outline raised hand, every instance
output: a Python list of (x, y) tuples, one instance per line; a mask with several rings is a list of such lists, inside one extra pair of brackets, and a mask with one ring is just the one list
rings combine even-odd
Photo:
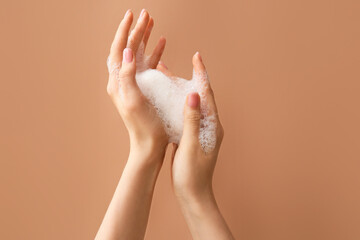
[[(196, 53), (193, 58), (193, 62), (194, 74), (202, 78), (203, 91), (199, 93), (192, 93), (187, 96), (186, 102), (184, 108), (184, 126), (182, 138), (178, 146), (174, 144), (172, 159), (172, 180), (174, 191), (194, 239), (199, 239), (216, 240), (221, 239), (225, 240), (234, 239), (216, 203), (212, 185), (213, 174), (223, 136), (223, 129), (219, 119), (215, 102), (214, 95), (207, 77), (206, 70), (199, 53)], [(200, 126), (203, 111), (200, 110), (200, 106), (208, 114), (213, 116), (214, 121), (216, 121), (216, 128), (215, 132), (216, 142), (212, 149), (204, 149), (199, 142)], [(159, 63), (157, 69), (169, 76), (173, 76), (171, 73), (163, 63)]]
[(137, 85), (135, 78), (136, 71), (143, 68), (154, 68), (159, 61), (165, 45), (165, 39), (161, 38), (151, 56), (144, 56), (145, 48), (153, 26), (153, 21), (147, 11), (143, 10), (134, 29), (129, 33), (133, 18), (132, 12), (128, 11), (121, 22), (112, 45), (108, 60), (109, 78), (107, 90), (118, 110), (128, 130), (130, 138), (130, 154), (115, 192), (96, 237), (97, 240), (120, 239), (143, 239), (147, 224), (152, 197), (157, 177), (163, 161), (168, 140), (161, 121), (158, 117), (156, 111), (143, 95)]
[(165, 46), (165, 38), (161, 37), (151, 55), (145, 56), (145, 49), (153, 27), (154, 22), (146, 10), (142, 11), (133, 30), (129, 33), (133, 18), (133, 14), (129, 9), (125, 15), (119, 26), (112, 44), (108, 60), (109, 78), (107, 90), (119, 112), (129, 132), (131, 147), (144, 151), (164, 153), (168, 140), (160, 119), (157, 115), (155, 109), (144, 96), (137, 85), (135, 78), (136, 72), (151, 68), (155, 68), (160, 59)]

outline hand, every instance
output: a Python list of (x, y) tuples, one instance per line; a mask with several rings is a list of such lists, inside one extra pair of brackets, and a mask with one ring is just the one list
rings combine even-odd
[[(219, 120), (213, 93), (207, 78), (206, 70), (199, 53), (193, 56), (193, 64), (195, 76), (202, 78), (203, 90), (199, 93), (192, 93), (187, 96), (186, 102), (184, 108), (184, 125), (182, 138), (178, 147), (175, 144), (172, 157), (172, 178), (174, 190), (189, 228), (194, 239), (205, 239), (209, 240), (216, 239), (233, 240), (234, 238), (230, 230), (221, 214), (216, 202), (212, 187), (212, 182), (213, 174), (223, 136), (223, 129)], [(209, 149), (205, 152), (199, 141), (200, 123), (201, 116), (200, 106), (209, 115), (213, 115), (216, 123), (216, 143), (214, 149)], [(159, 63), (157, 69), (170, 77), (173, 76), (163, 63)]]
[(128, 11), (119, 27), (112, 45), (108, 61), (110, 75), (107, 90), (118, 110), (129, 132), (131, 148), (129, 157), (116, 190), (95, 239), (144, 239), (152, 198), (157, 177), (161, 167), (168, 141), (162, 123), (158, 117), (154, 108), (142, 94), (137, 85), (135, 78), (135, 72), (149, 68), (155, 68), (162, 54), (165, 44), (165, 39), (161, 38), (151, 56), (145, 56), (144, 51), (154, 23), (152, 19), (144, 9), (133, 31), (127, 36), (134, 16)]
[[(203, 76), (201, 80), (205, 86), (203, 87), (204, 91), (199, 94), (202, 96), (202, 107), (207, 109), (208, 115), (215, 115), (216, 127), (216, 143), (215, 148), (206, 153), (199, 142), (199, 135), (201, 114), (200, 109), (200, 98), (198, 93), (188, 94), (184, 108), (184, 125), (183, 134), (179, 146), (174, 145), (172, 160), (172, 177), (174, 190), (177, 197), (183, 199), (198, 199), (212, 194), (212, 178), (219, 150), (223, 136), (223, 129), (218, 117), (217, 110), (212, 89), (208, 80), (206, 70), (199, 52), (193, 56), (193, 66), (195, 76)], [(157, 68), (170, 77), (174, 77), (171, 73), (161, 61)]]
[(110, 50), (110, 54), (108, 59), (109, 75), (107, 90), (119, 112), (129, 133), (130, 138), (131, 152), (143, 152), (164, 154), (168, 142), (168, 138), (166, 134), (161, 121), (152, 105), (141, 92), (136, 82), (135, 77), (136, 72), (151, 68), (155, 68), (161, 57), (165, 46), (165, 37), (160, 39), (152, 54), (149, 57), (144, 55), (146, 47), (154, 22), (146, 10), (142, 11), (136, 25), (129, 35), (129, 31), (133, 20), (133, 14), (129, 9), (120, 24)]

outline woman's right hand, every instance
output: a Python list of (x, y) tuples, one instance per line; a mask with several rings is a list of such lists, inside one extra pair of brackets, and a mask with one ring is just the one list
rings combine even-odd
[[(200, 80), (203, 84), (202, 100), (198, 93), (192, 93), (187, 96), (184, 108), (184, 125), (182, 137), (179, 145), (174, 144), (172, 159), (172, 178), (174, 191), (177, 197), (187, 201), (200, 199), (212, 195), (212, 178), (220, 146), (223, 138), (224, 132), (218, 116), (217, 109), (215, 102), (214, 95), (209, 82), (204, 64), (199, 53), (195, 53), (192, 60), (193, 64), (194, 75), (202, 77)], [(201, 114), (200, 105), (206, 108), (209, 115), (213, 115), (216, 123), (216, 143), (214, 148), (209, 151), (205, 152), (199, 141), (200, 125)], [(156, 68), (161, 71), (166, 75), (170, 77), (175, 77), (168, 69), (162, 61)], [(201, 105), (199, 101), (203, 101)]]
[[(187, 96), (186, 102), (184, 108), (184, 123), (183, 134), (178, 147), (174, 143), (174, 148), (172, 158), (172, 179), (174, 191), (179, 203), (192, 235), (194, 239), (205, 239), (210, 240), (214, 239), (232, 240), (234, 239), (229, 228), (221, 214), (216, 202), (212, 186), (212, 178), (224, 132), (218, 116), (213, 92), (207, 77), (206, 70), (199, 53), (196, 53), (193, 58), (193, 66), (195, 76), (202, 77), (201, 81), (203, 85), (201, 96), (201, 100), (198, 93), (192, 93)], [(199, 140), (200, 128), (200, 121), (202, 117), (200, 109), (200, 105), (207, 110), (207, 115), (213, 115), (216, 126), (216, 143), (214, 148), (204, 150)], [(171, 77), (172, 75), (162, 62), (156, 68)], [(199, 101), (203, 101), (201, 105)]]
[[(194, 75), (203, 78), (199, 80), (203, 83), (203, 91), (201, 100), (198, 93), (192, 93), (187, 96), (186, 102), (184, 108), (184, 125), (182, 138), (178, 146), (174, 146), (172, 161), (172, 180), (175, 193), (178, 198), (184, 200), (195, 200), (212, 195), (212, 178), (223, 136), (223, 129), (218, 116), (213, 92), (207, 77), (207, 73), (200, 54), (196, 53), (193, 57), (193, 63)], [(216, 126), (216, 143), (214, 148), (209, 151), (205, 152), (199, 141), (200, 124), (200, 120), (202, 116), (200, 110), (200, 101), (203, 101), (202, 107), (206, 108), (209, 115), (214, 115), (214, 119)], [(161, 68), (165, 65), (160, 64), (159, 68), (168, 75), (170, 75), (168, 70)]]

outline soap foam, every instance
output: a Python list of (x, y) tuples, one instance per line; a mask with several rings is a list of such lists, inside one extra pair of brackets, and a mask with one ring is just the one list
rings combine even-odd
[[(182, 135), (184, 118), (183, 114), (183, 110), (187, 95), (194, 92), (198, 92), (201, 100), (200, 108), (202, 117), (201, 116), (200, 124), (199, 141), (204, 151), (209, 152), (214, 149), (216, 142), (216, 118), (214, 114), (209, 111), (205, 92), (208, 86), (208, 78), (206, 74), (202, 75), (194, 72), (191, 80), (175, 77), (168, 77), (160, 71), (153, 69), (149, 69), (141, 72), (137, 72), (136, 77), (137, 84), (144, 95), (155, 108), (163, 123), (164, 128), (169, 138), (169, 142), (179, 143)], [(111, 65), (109, 61), (108, 62), (109, 73), (117, 75), (120, 67), (118, 64)], [(121, 81), (119, 81), (120, 87), (119, 95), (121, 93)]]
[(153, 69), (149, 69), (136, 74), (136, 81), (141, 91), (154, 106), (160, 118), (162, 119), (166, 133), (169, 137), (169, 142), (179, 143), (182, 135), (184, 118), (183, 115), (183, 110), (187, 95), (193, 92), (198, 92), (200, 96), (201, 102), (200, 108), (202, 117), (200, 121), (200, 127), (199, 140), (202, 147), (205, 152), (209, 152), (215, 147), (216, 141), (216, 120), (215, 116), (210, 114), (208, 108), (206, 100), (205, 91), (208, 85), (206, 82), (208, 77), (193, 73), (193, 79), (189, 80), (181, 78), (170, 78), (160, 71)]

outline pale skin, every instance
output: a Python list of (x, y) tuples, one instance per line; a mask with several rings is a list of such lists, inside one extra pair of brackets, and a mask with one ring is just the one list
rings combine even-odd
[[(120, 239), (144, 239), (154, 189), (158, 175), (163, 163), (168, 142), (168, 138), (162, 125), (161, 119), (157, 115), (155, 109), (142, 94), (136, 83), (135, 76), (136, 72), (151, 68), (159, 70), (171, 77), (173, 76), (164, 63), (159, 62), (165, 46), (165, 38), (161, 37), (151, 55), (147, 56), (143, 55), (154, 23), (153, 19), (146, 10), (142, 11), (134, 28), (130, 33), (130, 29), (133, 21), (133, 13), (128, 10), (120, 24), (110, 50), (109, 59), (111, 63), (120, 63), (119, 69), (110, 74), (107, 89), (128, 131), (130, 140), (130, 153), (125, 167), (113, 197), (95, 239), (101, 240)], [(173, 143), (173, 148), (171, 173), (174, 192), (192, 235), (193, 239), (220, 240), (227, 240), (234, 239), (216, 203), (212, 185), (212, 178), (219, 150), (223, 136), (223, 129), (219, 120), (215, 103), (213, 92), (208, 81), (205, 81), (208, 85), (204, 93), (209, 112), (216, 116), (217, 128), (216, 132), (217, 138), (216, 146), (212, 151), (205, 153), (198, 140), (200, 125), (200, 96), (196, 93), (188, 94), (184, 110), (184, 124), (183, 135), (178, 146)], [(194, 71), (206, 77), (206, 70), (200, 54), (196, 53), (193, 57), (193, 63)]]

